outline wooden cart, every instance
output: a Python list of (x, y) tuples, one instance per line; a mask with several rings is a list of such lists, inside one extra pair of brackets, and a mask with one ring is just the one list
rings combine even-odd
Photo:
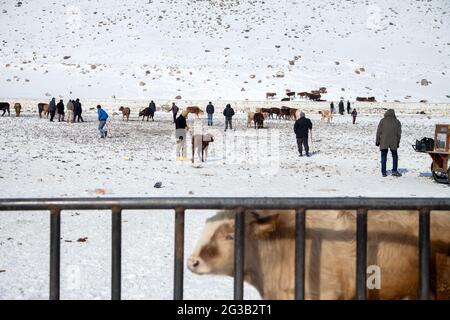
[(434, 151), (427, 151), (433, 161), (431, 165), (431, 171), (434, 178), (436, 182), (441, 183), (450, 183), (450, 170), (449, 166), (450, 148), (450, 125), (446, 124), (438, 124), (435, 128), (434, 147)]

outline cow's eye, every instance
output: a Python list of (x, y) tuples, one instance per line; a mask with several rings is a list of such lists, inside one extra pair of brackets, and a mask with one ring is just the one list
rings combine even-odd
[(229, 234), (227, 236), (226, 234), (225, 240), (233, 240), (234, 239), (233, 235)]

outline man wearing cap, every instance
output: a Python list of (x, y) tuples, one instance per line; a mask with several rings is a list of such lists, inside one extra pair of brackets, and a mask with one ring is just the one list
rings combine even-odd
[(187, 110), (183, 110), (181, 114), (175, 121), (175, 127), (176, 131), (175, 133), (177, 141), (176, 150), (176, 160), (187, 160), (187, 151), (186, 146), (187, 148), (186, 139), (186, 133), (189, 128), (186, 121), (188, 114)]
[(303, 157), (302, 146), (305, 148), (306, 156), (309, 157), (309, 155), (308, 134), (311, 129), (312, 132), (312, 123), (309, 119), (305, 117), (305, 113), (301, 112), (300, 114), (300, 118), (296, 121), (294, 127), (294, 131), (296, 135), (297, 144), (299, 153), (299, 157)]

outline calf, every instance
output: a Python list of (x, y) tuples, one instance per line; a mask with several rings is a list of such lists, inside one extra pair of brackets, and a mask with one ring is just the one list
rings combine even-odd
[(255, 113), (253, 118), (254, 124), (254, 128), (263, 128), (264, 118), (264, 117), (263, 113), (259, 112), (260, 113)]
[(129, 107), (125, 107), (121, 106), (119, 109), (119, 111), (121, 111), (123, 115), (123, 119), (124, 121), (126, 117), (126, 122), (127, 120), (128, 122), (131, 111)]
[(210, 134), (209, 133), (204, 135), (200, 134), (196, 134), (192, 136), (192, 163), (194, 163), (195, 151), (196, 149), (197, 151), (198, 156), (201, 160), (201, 162), (205, 162), (207, 159), (207, 154), (209, 143), (214, 141), (214, 137)]
[(21, 112), (21, 105), (20, 103), (16, 103), (15, 102), (14, 107), (16, 113), (16, 117), (19, 117)]
[(147, 117), (147, 121), (149, 121), (149, 119), (151, 116), (153, 121), (153, 116), (151, 111), (149, 107), (148, 107), (144, 109), (139, 112), (139, 117), (143, 116), (142, 117), (142, 121), (144, 121), (144, 118)]
[(49, 106), (48, 103), (39, 103), (38, 106), (39, 117), (42, 118), (42, 113), (44, 113), (44, 117), (45, 115), (48, 119), (49, 110)]
[(247, 112), (247, 128), (250, 128), (252, 125), (252, 121), (254, 121), (255, 112)]
[(328, 124), (332, 120), (333, 116), (331, 112), (332, 111), (327, 110), (323, 110), (319, 111), (320, 112), (318, 113), (322, 115), (321, 120), (327, 120)]
[(198, 118), (200, 116), (198, 115), (204, 114), (204, 111), (199, 108), (200, 107), (194, 106), (188, 106), (186, 109), (186, 110), (188, 113), (192, 113), (196, 115), (197, 115)]
[(6, 112), (8, 112), (8, 116), (10, 116), (10, 104), (6, 102), (0, 102), (0, 111), (3, 110), (3, 112), (2, 116), (4, 116)]

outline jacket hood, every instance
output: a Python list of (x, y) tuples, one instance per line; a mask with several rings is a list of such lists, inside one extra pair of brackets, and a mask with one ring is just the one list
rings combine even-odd
[(390, 117), (394, 117), (394, 118), (396, 117), (394, 109), (390, 109), (386, 111), (384, 115), (385, 118)]

